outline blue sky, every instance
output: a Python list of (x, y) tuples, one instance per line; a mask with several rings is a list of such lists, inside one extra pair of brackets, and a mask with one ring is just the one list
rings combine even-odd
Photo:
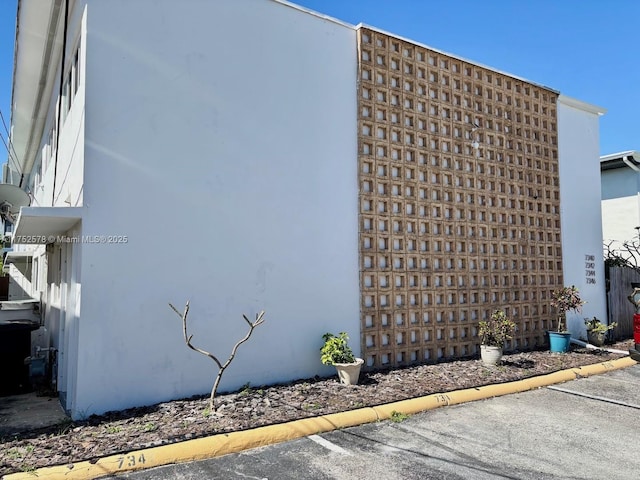
[[(600, 154), (640, 149), (639, 121), (637, 116), (640, 109), (640, 44), (635, 24), (640, 17), (640, 2), (635, 0), (426, 0), (297, 0), (298, 4), (353, 24), (361, 22), (555, 89), (566, 95), (607, 109), (607, 114), (600, 119)], [(0, 110), (9, 121), (16, 0), (0, 0)], [(6, 160), (6, 152), (0, 141), (0, 164)], [(5, 135), (4, 128), (0, 123), (0, 131)]]

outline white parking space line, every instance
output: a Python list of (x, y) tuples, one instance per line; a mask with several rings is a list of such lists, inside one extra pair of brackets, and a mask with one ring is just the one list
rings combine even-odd
[(306, 437), (331, 451), (338, 453), (351, 456), (352, 453), (333, 443), (318, 435), (311, 435)]
[(618, 405), (632, 408), (636, 409), (640, 409), (640, 405), (637, 405), (599, 396), (583, 393), (555, 386), (548, 386), (547, 389), (569, 394), (587, 398), (594, 400), (601, 401)]

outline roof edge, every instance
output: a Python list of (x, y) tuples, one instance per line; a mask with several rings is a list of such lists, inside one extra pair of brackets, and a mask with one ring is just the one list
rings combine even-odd
[(630, 156), (640, 162), (640, 151), (631, 150), (630, 151), (626, 151), (610, 154), (600, 156), (600, 161), (603, 162), (619, 159)]
[(561, 93), (558, 98), (558, 103), (585, 111), (589, 113), (595, 114), (600, 116), (604, 115), (608, 111), (604, 108), (567, 96)]
[(556, 94), (560, 96), (560, 91), (539, 83), (527, 79), (481, 63), (476, 61), (470, 60), (464, 57), (436, 48), (415, 40), (363, 23), (360, 23), (355, 27), (357, 31), (362, 28), (365, 28), (412, 44), (426, 48), (440, 54), (446, 55), (450, 57), (469, 64), (495, 72), (546, 90)]
[(356, 29), (356, 26), (347, 22), (341, 20), (319, 12), (285, 0), (271, 0), (272, 2), (277, 3), (282, 5), (319, 18), (348, 28), (354, 30)]

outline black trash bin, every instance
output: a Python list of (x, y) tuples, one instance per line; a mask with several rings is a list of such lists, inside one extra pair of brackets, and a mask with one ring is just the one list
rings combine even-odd
[(28, 392), (31, 388), (29, 378), (29, 366), (24, 363), (25, 358), (30, 357), (31, 347), (31, 332), (39, 328), (38, 324), (28, 320), (14, 320), (0, 322), (0, 396), (4, 396)]

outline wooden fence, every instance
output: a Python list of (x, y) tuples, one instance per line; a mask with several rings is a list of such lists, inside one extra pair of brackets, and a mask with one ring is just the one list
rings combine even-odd
[(623, 267), (606, 267), (608, 270), (607, 274), (609, 285), (608, 284), (607, 298), (609, 322), (618, 322), (617, 327), (612, 331), (616, 339), (627, 339), (633, 337), (633, 316), (636, 312), (634, 307), (627, 297), (631, 294), (633, 289), (631, 283), (640, 283), (640, 274), (631, 268)]

